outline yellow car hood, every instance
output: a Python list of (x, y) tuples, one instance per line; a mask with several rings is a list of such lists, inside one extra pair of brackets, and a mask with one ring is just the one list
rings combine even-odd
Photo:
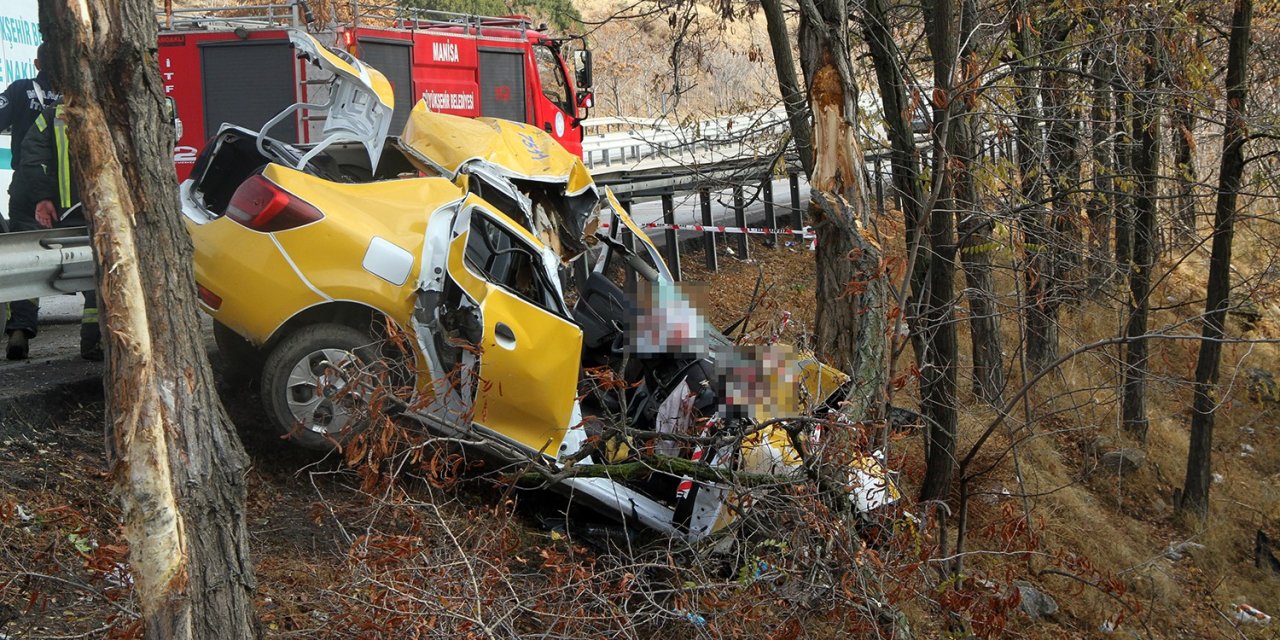
[(566, 196), (573, 197), (596, 188), (589, 171), (578, 157), (566, 150), (547, 133), (528, 124), (487, 117), (470, 118), (431, 112), (424, 101), (419, 101), (413, 109), (401, 135), (401, 144), (453, 180), (468, 163), (479, 160), (496, 169), (506, 178), (563, 184)]

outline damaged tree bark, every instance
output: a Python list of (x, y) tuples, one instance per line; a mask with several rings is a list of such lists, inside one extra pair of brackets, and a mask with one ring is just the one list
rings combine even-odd
[(847, 4), (839, 0), (801, 0), (800, 55), (808, 82), (813, 120), (814, 171), (811, 183), (810, 209), (817, 237), (816, 333), (818, 353), (852, 376), (854, 387), (850, 394), (848, 412), (855, 420), (877, 420), (884, 416), (886, 364), (886, 312), (887, 288), (883, 275), (881, 251), (864, 225), (870, 214), (864, 183), (864, 157), (856, 133), (856, 86), (851, 77)]
[(151, 0), (41, 1), (41, 25), (46, 40), (59, 43), (47, 64), (53, 67), (66, 95), (66, 117), (73, 158), (73, 175), (78, 177), (98, 259), (100, 302), (105, 314), (107, 444), (126, 537), (130, 545), (130, 571), (147, 638), (254, 638), (255, 631), (253, 566), (248, 551), (244, 507), (247, 458), (218, 398), (195, 311), (191, 243), (181, 222), (174, 170), (168, 154), (175, 140), (163, 107), (164, 96), (155, 57), (156, 28)]

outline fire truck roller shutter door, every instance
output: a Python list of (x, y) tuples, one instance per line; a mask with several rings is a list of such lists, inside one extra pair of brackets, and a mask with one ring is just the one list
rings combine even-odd
[(528, 122), (527, 113), (523, 50), (480, 49), (479, 54), (479, 75), (481, 95), (481, 115), (521, 122)]
[(407, 120), (414, 103), (414, 93), (411, 75), (412, 71), (411, 46), (407, 44), (386, 42), (361, 38), (359, 42), (360, 59), (384, 74), (394, 87), (394, 104), (395, 112), (390, 129), (391, 135), (399, 135)]
[[(224, 122), (256, 130), (280, 112), (296, 102), (296, 79), (292, 49), (286, 39), (282, 41), (210, 43), (201, 45), (201, 52), (206, 140), (215, 135)], [(296, 121), (281, 122), (268, 133), (272, 138), (295, 144), (298, 139)]]

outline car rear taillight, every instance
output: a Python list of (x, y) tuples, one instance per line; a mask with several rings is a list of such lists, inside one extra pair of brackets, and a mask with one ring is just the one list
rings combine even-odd
[(200, 301), (213, 311), (219, 310), (222, 303), (222, 298), (204, 286), (197, 283), (199, 297)]
[(321, 220), (324, 216), (318, 209), (306, 202), (293, 196), (261, 175), (254, 175), (241, 184), (233, 195), (227, 208), (226, 216), (251, 229), (262, 232), (275, 232), (291, 229)]

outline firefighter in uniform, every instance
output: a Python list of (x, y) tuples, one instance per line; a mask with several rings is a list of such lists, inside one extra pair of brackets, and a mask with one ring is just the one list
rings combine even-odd
[[(71, 169), (66, 126), (62, 115), (63, 105), (44, 110), (35, 120), (22, 144), (22, 164), (18, 173), (28, 194), (34, 204), (35, 222), (42, 228), (85, 226), (86, 222)], [(100, 334), (95, 291), (84, 291), (85, 303), (82, 317), (80, 349), (82, 357), (88, 360), (101, 360), (103, 354), (100, 342)]]
[[(8, 128), (11, 132), (12, 169), (15, 173), (9, 188), (8, 229), (0, 222), (0, 231), (28, 231), (40, 228), (34, 217), (35, 202), (28, 195), (26, 185), (20, 174), (22, 142), (31, 126), (44, 110), (61, 102), (62, 95), (54, 90), (54, 79), (50, 71), (41, 68), (40, 57), (47, 58), (50, 44), (44, 43), (39, 46), (35, 63), (38, 72), (37, 77), (13, 81), (0, 95), (0, 132)], [(5, 330), (9, 335), (7, 354), (8, 359), (26, 359), (28, 352), (28, 341), (37, 334), (38, 300), (13, 301), (9, 306), (9, 315)]]

